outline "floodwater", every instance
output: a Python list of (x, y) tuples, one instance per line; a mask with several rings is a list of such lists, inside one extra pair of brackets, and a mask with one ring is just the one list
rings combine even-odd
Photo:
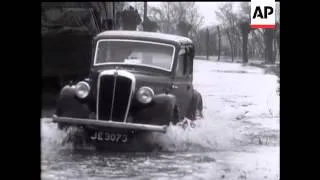
[(118, 179), (135, 179), (139, 180), (150, 179), (211, 179), (250, 179), (254, 180), (267, 179), (279, 179), (279, 112), (278, 77), (270, 74), (265, 74), (263, 69), (239, 64), (195, 60), (194, 86), (202, 93), (204, 101), (204, 118), (196, 121), (196, 128), (183, 130), (176, 126), (171, 126), (166, 134), (152, 134), (146, 140), (162, 148), (147, 152), (139, 151), (116, 152), (107, 152), (99, 151), (88, 145), (75, 146), (69, 143), (61, 143), (68, 133), (57, 130), (56, 124), (52, 123), (50, 118), (41, 118), (42, 159), (41, 163), (42, 179), (55, 180), (72, 179), (76, 180), (87, 179), (93, 180)]

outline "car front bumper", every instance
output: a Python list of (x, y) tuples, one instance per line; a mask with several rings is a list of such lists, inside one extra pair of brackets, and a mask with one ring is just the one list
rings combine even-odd
[(161, 125), (153, 125), (145, 124), (133, 123), (123, 122), (109, 121), (105, 121), (94, 119), (73, 118), (69, 117), (58, 117), (57, 115), (53, 115), (52, 120), (53, 118), (53, 122), (74, 125), (93, 126), (97, 127), (106, 128), (116, 128), (123, 129), (138, 130), (142, 131), (159, 132), (165, 133), (167, 130), (167, 126), (165, 125), (159, 126)]

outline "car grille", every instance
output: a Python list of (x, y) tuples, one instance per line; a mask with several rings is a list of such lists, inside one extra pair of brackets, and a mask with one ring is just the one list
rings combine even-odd
[(126, 112), (129, 107), (131, 99), (132, 81), (130, 78), (124, 76), (118, 75), (117, 76), (107, 74), (109, 75), (104, 75), (100, 76), (100, 85), (98, 85), (99, 90), (98, 95), (97, 104), (98, 102), (98, 113), (97, 115), (99, 120), (125, 121), (126, 119)]

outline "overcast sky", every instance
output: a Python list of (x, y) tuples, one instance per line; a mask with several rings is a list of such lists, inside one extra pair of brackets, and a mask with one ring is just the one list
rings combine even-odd
[[(203, 26), (209, 26), (214, 25), (218, 23), (216, 18), (215, 15), (214, 11), (217, 10), (218, 6), (219, 6), (225, 2), (196, 2), (194, 3), (198, 6), (200, 14), (204, 17), (204, 22)], [(148, 2), (148, 5), (153, 6), (159, 6), (161, 2)], [(237, 10), (239, 6), (239, 2), (233, 2), (235, 5), (235, 10)]]

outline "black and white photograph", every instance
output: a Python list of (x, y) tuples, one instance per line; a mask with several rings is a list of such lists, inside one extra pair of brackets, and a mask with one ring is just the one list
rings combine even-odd
[(280, 2), (270, 0), (262, 1), (207, 1), (129, 2), (125, 1), (99, 2), (41, 2), (41, 63), (42, 81), (40, 126), (41, 130), (41, 179), (46, 180), (179, 180), (280, 180)]

